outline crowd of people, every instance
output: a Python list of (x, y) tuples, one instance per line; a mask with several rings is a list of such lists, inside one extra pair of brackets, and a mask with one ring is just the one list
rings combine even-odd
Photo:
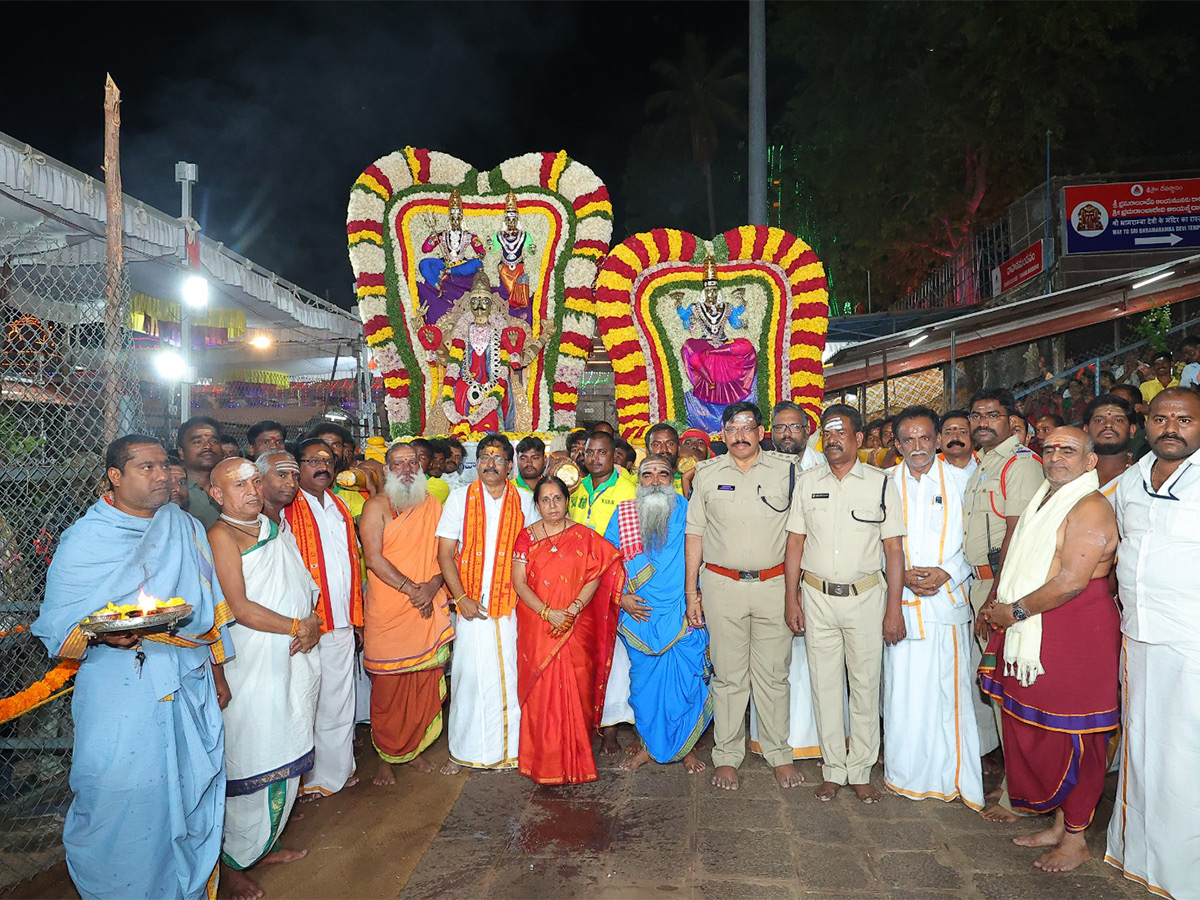
[[(1157, 392), (1119, 382), (1043, 432), (1007, 389), (981, 390), (962, 411), (914, 407), (867, 426), (853, 406), (829, 405), (815, 422), (795, 403), (729, 405), (718, 435), (658, 423), (636, 448), (601, 422), (546, 443), (488, 433), (472, 449), (452, 439), (355, 440), (337, 424), (321, 425), (295, 440), (275, 421), (250, 428), (245, 455), (211, 418), (195, 417), (180, 427), (173, 454), (148, 435), (122, 436), (106, 450), (107, 492), (61, 537), (35, 631), (54, 656), (82, 658), (74, 693), (75, 744), (64, 843), (71, 876), (84, 897), (205, 896), (261, 897), (253, 867), (303, 856), (278, 844), (294, 804), (354, 785), (356, 705), (367, 691), (376, 785), (394, 784), (396, 766), (436, 773), (425, 753), (445, 729), (450, 757), (439, 772), (511, 768), (540, 784), (579, 784), (597, 779), (596, 754), (621, 755), (621, 769), (680, 763), (693, 775), (707, 769), (695, 744), (712, 724), (711, 787), (736, 792), (747, 751), (761, 754), (784, 790), (805, 783), (796, 759), (821, 759), (817, 801), (832, 802), (846, 786), (864, 804), (883, 800), (870, 775), (880, 761), (885, 791), (903, 799), (960, 801), (993, 822), (1052, 814), (1015, 842), (1040, 851), (1033, 863), (1047, 873), (1073, 870), (1090, 856), (1085, 838), (1111, 766), (1120, 770), (1105, 860), (1161, 896), (1194, 896), (1200, 827), (1194, 771), (1200, 766), (1200, 647), (1190, 626), (1199, 595), (1173, 568), (1200, 551), (1200, 393), (1164, 382)], [(142, 596), (185, 599), (193, 611), (176, 629), (88, 634), (79, 623), (101, 606)], [(985, 797), (984, 770), (1002, 765), (999, 787)], [(635, 739), (622, 748), (616, 726), (633, 725)]]

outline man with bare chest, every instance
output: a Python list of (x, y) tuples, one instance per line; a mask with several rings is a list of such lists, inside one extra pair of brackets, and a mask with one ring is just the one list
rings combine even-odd
[(1033, 865), (1048, 873), (1074, 870), (1090, 856), (1084, 836), (1104, 787), (1107, 743), (1118, 723), (1118, 669), (1120, 646), (1120, 618), (1107, 582), (1119, 539), (1113, 507), (1098, 490), (1097, 458), (1091, 438), (1079, 428), (1055, 428), (1046, 438), (1043, 453), (1044, 484), (1035, 492), (1013, 533), (995, 597), (983, 606), (981, 619), (994, 630), (980, 669), (982, 687), (1002, 707), (1006, 771), (1013, 808), (1041, 814), (1055, 812), (1053, 826), (1035, 834), (1013, 839), (1020, 846), (1048, 848)]

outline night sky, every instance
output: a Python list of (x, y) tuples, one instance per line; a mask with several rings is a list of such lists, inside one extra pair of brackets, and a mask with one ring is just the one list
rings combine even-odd
[(626, 236), (618, 194), (631, 142), (645, 125), (644, 100), (659, 87), (648, 71), (652, 59), (677, 57), (684, 30), (708, 36), (711, 57), (747, 45), (747, 6), (744, 2), (336, 3), (187, 3), (26, 4), (6, 7), (5, 89), (0, 104), (0, 132), (101, 179), (104, 77), (110, 71), (122, 92), (122, 175), (127, 193), (172, 215), (180, 211), (173, 164), (182, 159), (200, 165), (193, 209), (206, 234), (300, 285), (347, 308), (352, 302), (352, 274), (345, 248), (345, 209), (351, 183), (367, 164), (407, 144), (451, 153), (484, 170), (523, 152), (565, 150), (601, 175), (615, 198), (614, 243)]

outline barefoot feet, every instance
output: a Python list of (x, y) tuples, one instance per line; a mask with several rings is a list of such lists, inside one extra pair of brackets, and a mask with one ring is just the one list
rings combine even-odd
[(640, 749), (631, 755), (627, 755), (625, 759), (620, 763), (620, 768), (625, 771), (633, 771), (651, 760), (649, 753), (644, 749)]
[(621, 746), (618, 739), (616, 726), (606, 726), (601, 730), (602, 738), (600, 750), (600, 755), (608, 757), (615, 756), (621, 752)]
[(435, 766), (421, 756), (417, 756), (408, 763), (411, 768), (419, 772), (427, 774), (431, 773), (435, 771)]
[(831, 781), (823, 781), (814, 793), (818, 800), (825, 802), (831, 801), (836, 796), (841, 786)]
[(1001, 807), (997, 803), (986, 807), (980, 812), (980, 816), (984, 819), (990, 822), (1006, 824), (1016, 822), (1018, 817), (1013, 813), (1009, 812)]
[(307, 850), (289, 850), (281, 849), (269, 853), (262, 858), (259, 864), (267, 865), (276, 864), (285, 864), (294, 862), (307, 856)]
[(774, 767), (774, 772), (778, 785), (782, 788), (789, 788), (796, 787), (804, 783), (804, 777), (793, 763), (786, 763), (786, 764)]
[(377, 786), (392, 785), (396, 783), (395, 776), (391, 764), (381, 759), (379, 765), (376, 775), (373, 779), (372, 783)]
[(1057, 847), (1049, 851), (1034, 862), (1034, 866), (1048, 873), (1068, 872), (1077, 868), (1092, 856), (1086, 844), (1083, 833), (1067, 833)]
[(717, 766), (711, 779), (712, 785), (721, 789), (726, 790), (735, 791), (739, 789), (739, 778), (737, 769), (731, 766)]
[(462, 766), (449, 759), (439, 770), (442, 775), (458, 775), (462, 770)]
[(245, 873), (231, 868), (221, 863), (218, 896), (230, 900), (258, 900), (264, 896), (264, 891), (258, 884)]
[(873, 804), (882, 801), (883, 797), (871, 784), (856, 784), (851, 786), (857, 797), (862, 802), (868, 804)]
[(696, 756), (695, 751), (687, 753), (683, 760), (684, 767), (688, 774), (698, 774), (706, 769), (706, 764)]

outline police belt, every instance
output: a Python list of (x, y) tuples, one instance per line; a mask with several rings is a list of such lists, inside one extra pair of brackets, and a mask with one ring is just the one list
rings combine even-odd
[(705, 567), (710, 571), (738, 581), (766, 581), (784, 574), (784, 567), (782, 563), (769, 569), (759, 570), (737, 570), (717, 565), (713, 563), (705, 563)]
[(857, 595), (879, 584), (881, 580), (878, 572), (872, 573), (852, 583), (834, 583), (824, 581), (806, 571), (803, 575), (803, 581), (818, 591), (831, 596), (844, 597)]

